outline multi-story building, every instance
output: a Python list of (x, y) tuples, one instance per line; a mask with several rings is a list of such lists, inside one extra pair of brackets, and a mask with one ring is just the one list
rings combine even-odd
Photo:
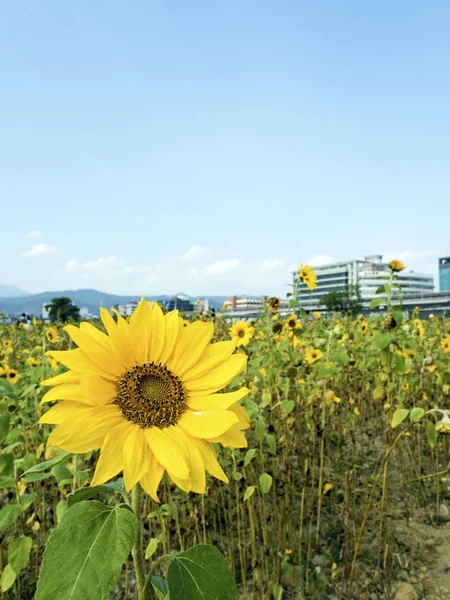
[(194, 312), (194, 306), (188, 297), (183, 295), (178, 295), (166, 301), (165, 306), (168, 311), (174, 310), (178, 310), (182, 312)]
[[(293, 274), (293, 285), (298, 287), (298, 299), (301, 306), (315, 310), (320, 308), (320, 302), (322, 297), (329, 292), (343, 291), (350, 286), (358, 286), (363, 300), (371, 300), (376, 294), (377, 289), (389, 275), (389, 263), (384, 263), (382, 255), (369, 255), (363, 260), (358, 260), (328, 264), (314, 268), (317, 278), (317, 288), (310, 292), (304, 284), (299, 281), (297, 273)], [(406, 270), (397, 273), (398, 281), (402, 288), (402, 294), (415, 295), (428, 294), (434, 291), (434, 284), (433, 277), (429, 275)]]
[(450, 257), (439, 258), (439, 286), (441, 292), (446, 292), (450, 291)]
[(193, 307), (195, 312), (200, 314), (208, 312), (209, 308), (209, 301), (206, 297), (205, 299), (198, 299), (193, 302)]
[(138, 305), (138, 302), (131, 300), (131, 301), (124, 305), (115, 305), (114, 308), (118, 311), (120, 315), (124, 317), (128, 317), (132, 315), (136, 309)]
[[(240, 298), (236, 296), (231, 296), (228, 301), (225, 302), (224, 305), (225, 310), (232, 311), (244, 311), (261, 310), (266, 304), (268, 300), (268, 296), (254, 297)], [(286, 309), (288, 305), (288, 300), (280, 300), (280, 309)]]

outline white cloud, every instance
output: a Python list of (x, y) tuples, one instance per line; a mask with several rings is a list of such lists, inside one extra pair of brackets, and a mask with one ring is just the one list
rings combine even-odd
[(308, 259), (304, 264), (306, 264), (313, 267), (317, 267), (329, 264), (337, 261), (331, 256), (319, 254), (315, 256)]
[(190, 260), (200, 255), (205, 253), (208, 249), (204, 246), (193, 246), (184, 254), (180, 256), (181, 261), (182, 260)]
[(65, 271), (69, 273), (82, 272), (89, 273), (103, 271), (113, 268), (121, 268), (123, 269), (127, 266), (125, 261), (115, 256), (108, 257), (100, 257), (96, 260), (83, 262), (76, 259), (67, 260), (65, 267)]
[(267, 270), (271, 270), (279, 268), (285, 266), (285, 262), (283, 260), (277, 259), (266, 259), (262, 261), (261, 261), (259, 265), (259, 269), (262, 270), (266, 271)]
[(227, 273), (238, 270), (241, 266), (241, 262), (239, 258), (234, 258), (227, 260), (219, 260), (209, 265), (205, 269), (205, 273), (208, 275), (221, 275)]
[(36, 238), (42, 236), (42, 231), (38, 230), (32, 230), (31, 232), (27, 233), (24, 237), (29, 239), (30, 238)]
[(54, 253), (59, 249), (56, 245), (49, 245), (42, 243), (36, 245), (30, 250), (23, 253), (23, 256), (31, 258)]

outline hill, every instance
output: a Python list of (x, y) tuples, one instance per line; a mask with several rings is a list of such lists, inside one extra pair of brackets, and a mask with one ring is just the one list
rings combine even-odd
[(0, 298), (4, 298), (19, 297), (28, 296), (29, 293), (13, 285), (0, 284)]
[[(37, 316), (41, 315), (43, 305), (51, 302), (54, 297), (69, 297), (78, 307), (82, 308), (87, 307), (92, 314), (98, 315), (100, 306), (110, 308), (117, 304), (125, 304), (132, 300), (140, 300), (140, 295), (118, 295), (110, 294), (91, 289), (50, 291), (25, 296), (9, 297), (0, 297), (0, 312), (15, 316), (19, 315), (23, 312)], [(215, 308), (221, 308), (227, 297), (223, 296), (214, 296), (209, 297), (210, 305)], [(152, 300), (160, 302), (167, 300), (170, 296), (166, 295), (161, 295), (157, 296), (146, 296), (147, 300)], [(192, 302), (197, 298), (193, 297)]]

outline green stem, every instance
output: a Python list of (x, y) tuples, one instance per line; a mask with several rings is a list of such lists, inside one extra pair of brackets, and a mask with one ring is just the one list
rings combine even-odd
[(144, 563), (142, 547), (141, 507), (142, 501), (142, 489), (137, 482), (132, 491), (132, 509), (138, 521), (138, 533), (135, 545), (132, 551), (132, 555), (133, 559), (136, 576), (136, 586), (137, 590), (136, 597), (137, 600), (145, 600), (144, 591), (145, 578), (144, 571)]
[(159, 565), (159, 564), (165, 560), (170, 560), (174, 557), (170, 555), (163, 555), (154, 562), (149, 573), (146, 578), (145, 583), (143, 590), (142, 597), (143, 600), (151, 600), (151, 592), (153, 591), (152, 586), (152, 578), (156, 569)]

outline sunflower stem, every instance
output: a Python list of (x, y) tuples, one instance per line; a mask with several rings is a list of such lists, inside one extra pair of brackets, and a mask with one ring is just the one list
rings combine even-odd
[(136, 600), (145, 600), (143, 595), (145, 582), (144, 565), (142, 546), (141, 508), (142, 502), (142, 489), (137, 482), (132, 491), (132, 509), (138, 521), (138, 535), (132, 553), (136, 577), (136, 587), (137, 591), (136, 596)]

